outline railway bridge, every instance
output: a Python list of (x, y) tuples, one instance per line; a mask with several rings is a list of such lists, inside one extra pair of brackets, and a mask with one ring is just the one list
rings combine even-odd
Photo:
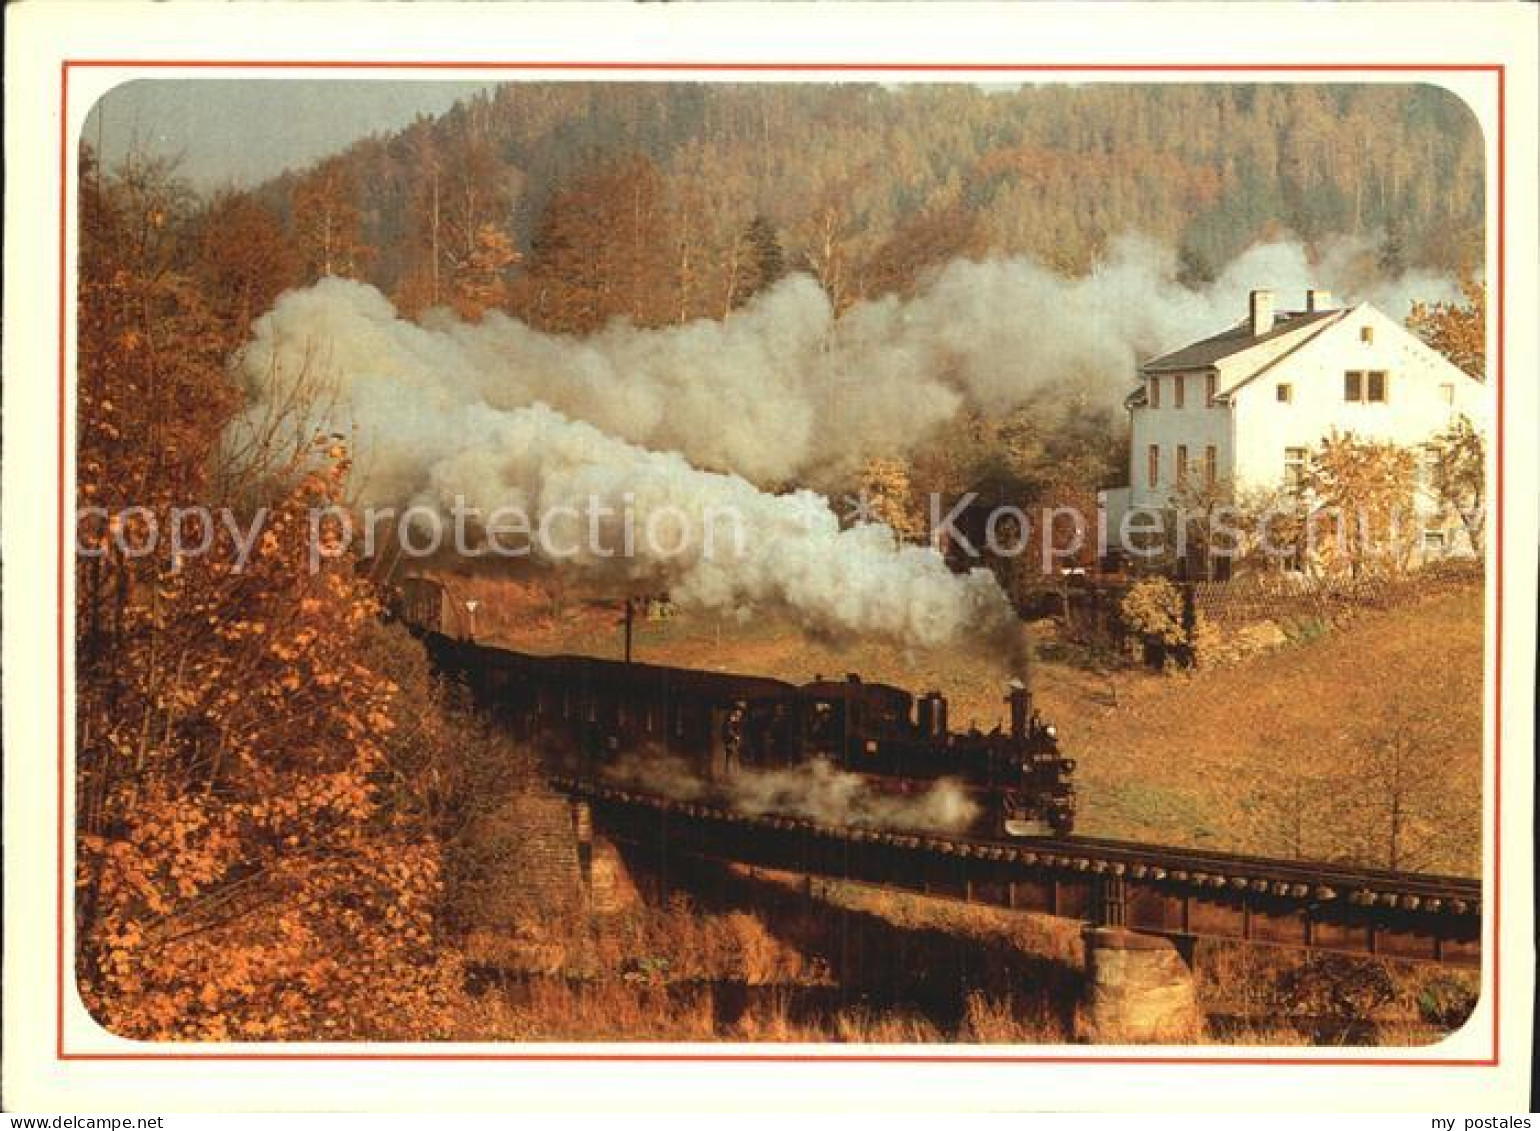
[(665, 894), (672, 860), (681, 871), (688, 860), (736, 863), (802, 875), (882, 886), (940, 897), (1065, 917), (1085, 922), (1088, 1004), (1102, 1030), (1132, 1040), (1151, 1038), (1161, 1022), (1139, 1000), (1169, 1002), (1188, 972), (1193, 942), (1213, 939), (1479, 968), (1482, 938), (1482, 895), (1480, 881), (1092, 838), (1004, 840), (826, 824), (791, 816), (747, 813), (701, 801), (672, 799), (580, 778), (557, 777), (551, 783), (581, 809), (579, 827), (596, 829), (613, 842), (644, 849), (655, 862)]

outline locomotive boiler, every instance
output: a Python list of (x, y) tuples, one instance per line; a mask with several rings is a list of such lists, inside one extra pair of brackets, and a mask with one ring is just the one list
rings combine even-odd
[(894, 795), (918, 794), (947, 779), (963, 791), (978, 814), (972, 832), (990, 836), (1064, 836), (1072, 831), (1075, 813), (1074, 762), (1061, 753), (1056, 730), (1033, 710), (1029, 689), (1014, 680), (1008, 691), (1009, 729), (953, 731), (946, 698), (934, 690), (917, 697), (899, 687), (864, 681), (856, 675), (801, 684), (770, 678), (571, 655), (541, 656), (484, 645), (452, 634), (441, 612), (445, 601), (433, 582), (410, 578), (397, 597), (397, 612), (422, 639), (437, 670), (464, 682), (479, 704), (498, 715), (520, 737), (548, 751), (564, 751), (583, 771), (597, 773), (627, 756), (685, 760), (701, 781), (727, 783), (737, 774), (788, 769), (822, 760), (845, 772), (860, 775), (873, 790)]

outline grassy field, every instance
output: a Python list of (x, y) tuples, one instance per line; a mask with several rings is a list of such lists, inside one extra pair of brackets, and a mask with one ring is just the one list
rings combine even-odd
[(1411, 747), (1401, 758), (1417, 794), (1407, 800), (1441, 828), (1421, 830), (1404, 845), (1400, 866), (1478, 874), (1483, 704), (1483, 625), (1481, 592), (1472, 590), (1427, 599), (1390, 611), (1365, 615), (1345, 628), (1222, 669), (1177, 676), (1140, 675), (1121, 679), (1115, 700), (1085, 696), (1075, 680), (1047, 673), (1045, 694), (1080, 761), (1085, 831), (1282, 855), (1367, 855), (1369, 863), (1389, 863), (1375, 836), (1384, 800), (1369, 777), (1390, 775), (1383, 746), (1396, 739)]
[[(1040, 656), (1032, 676), (1039, 707), (1058, 726), (1067, 752), (1078, 760), (1081, 813), (1078, 832), (1219, 849), (1390, 862), (1380, 827), (1385, 821), (1374, 775), (1412, 781), (1404, 800), (1414, 817), (1395, 862), (1403, 868), (1479, 873), (1483, 642), (1482, 593), (1473, 588), (1424, 598), (1391, 610), (1365, 613), (1343, 628), (1216, 670), (1162, 674), (1132, 667), (1107, 672), (1077, 664), (1046, 621), (1032, 626)], [(762, 617), (741, 624), (678, 613), (666, 619), (636, 618), (634, 655), (648, 662), (804, 680), (850, 672), (915, 691), (939, 689), (951, 698), (953, 725), (991, 727), (1004, 721), (1004, 673), (986, 658), (963, 651), (941, 655), (810, 638), (785, 621)], [(478, 637), (525, 650), (619, 657), (622, 646), (618, 605), (570, 597), (560, 601), (534, 587), (500, 590), (495, 581), (473, 583), (482, 608)], [(1391, 737), (1410, 750), (1384, 752)]]

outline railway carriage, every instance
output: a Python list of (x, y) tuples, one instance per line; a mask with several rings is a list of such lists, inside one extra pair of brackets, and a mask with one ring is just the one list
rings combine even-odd
[(905, 795), (930, 788), (943, 779), (954, 780), (977, 805), (981, 835), (1068, 835), (1075, 819), (1074, 762), (1060, 753), (1056, 731), (1032, 710), (1029, 690), (1014, 683), (1008, 696), (1011, 718), (1009, 730), (953, 732), (949, 725), (947, 700), (934, 690), (918, 697), (891, 685), (866, 682), (854, 675), (800, 685), (778, 679), (569, 655), (541, 656), (482, 645), (443, 632), (443, 595), (436, 583), (410, 578), (394, 603), (395, 612), (422, 638), (436, 668), (464, 681), (480, 704), (500, 716), (520, 737), (575, 760), (586, 773), (602, 772), (605, 764), (631, 753), (685, 759), (704, 781), (720, 781), (738, 772), (788, 768), (821, 759), (866, 779), (874, 790)]

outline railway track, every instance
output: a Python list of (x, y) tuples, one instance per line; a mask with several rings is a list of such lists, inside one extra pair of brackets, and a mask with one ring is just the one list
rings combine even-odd
[[(1362, 895), (1373, 893), (1377, 904), (1397, 906), (1387, 898), (1394, 894), (1411, 909), (1429, 902), (1428, 910), (1437, 911), (1447, 902), (1452, 913), (1464, 914), (1481, 906), (1481, 881), (1472, 878), (1423, 873), (1410, 873), (1331, 862), (1276, 858), (1166, 845), (1156, 845), (1104, 838), (1074, 837), (1032, 843), (1043, 851), (1086, 851), (1133, 866), (1158, 867), (1174, 872), (1202, 875), (1213, 874), (1283, 884), (1301, 884), (1345, 894), (1348, 901), (1369, 905)], [(1020, 846), (1020, 841), (987, 841)]]
[(1481, 882), (1477, 879), (1395, 871), (1328, 862), (1303, 861), (1085, 836), (1062, 838), (981, 838), (942, 833), (821, 824), (806, 818), (775, 814), (748, 814), (720, 805), (674, 799), (568, 778), (557, 778), (552, 782), (566, 793), (641, 802), (660, 809), (695, 816), (783, 830), (802, 828), (822, 836), (917, 849), (929, 848), (942, 854), (1055, 867), (1221, 889), (1323, 901), (1342, 900), (1360, 906), (1383, 906), (1464, 915), (1480, 910)]
[(591, 805), (597, 822), (621, 839), (667, 858), (694, 855), (850, 879), (1178, 936), (1232, 938), (1262, 943), (1380, 955), (1469, 966), (1480, 962), (1482, 888), (1479, 880), (1081, 836), (1037, 839), (999, 839), (821, 823), (799, 816), (743, 813), (717, 801), (675, 799), (584, 779), (555, 778), (556, 788)]

